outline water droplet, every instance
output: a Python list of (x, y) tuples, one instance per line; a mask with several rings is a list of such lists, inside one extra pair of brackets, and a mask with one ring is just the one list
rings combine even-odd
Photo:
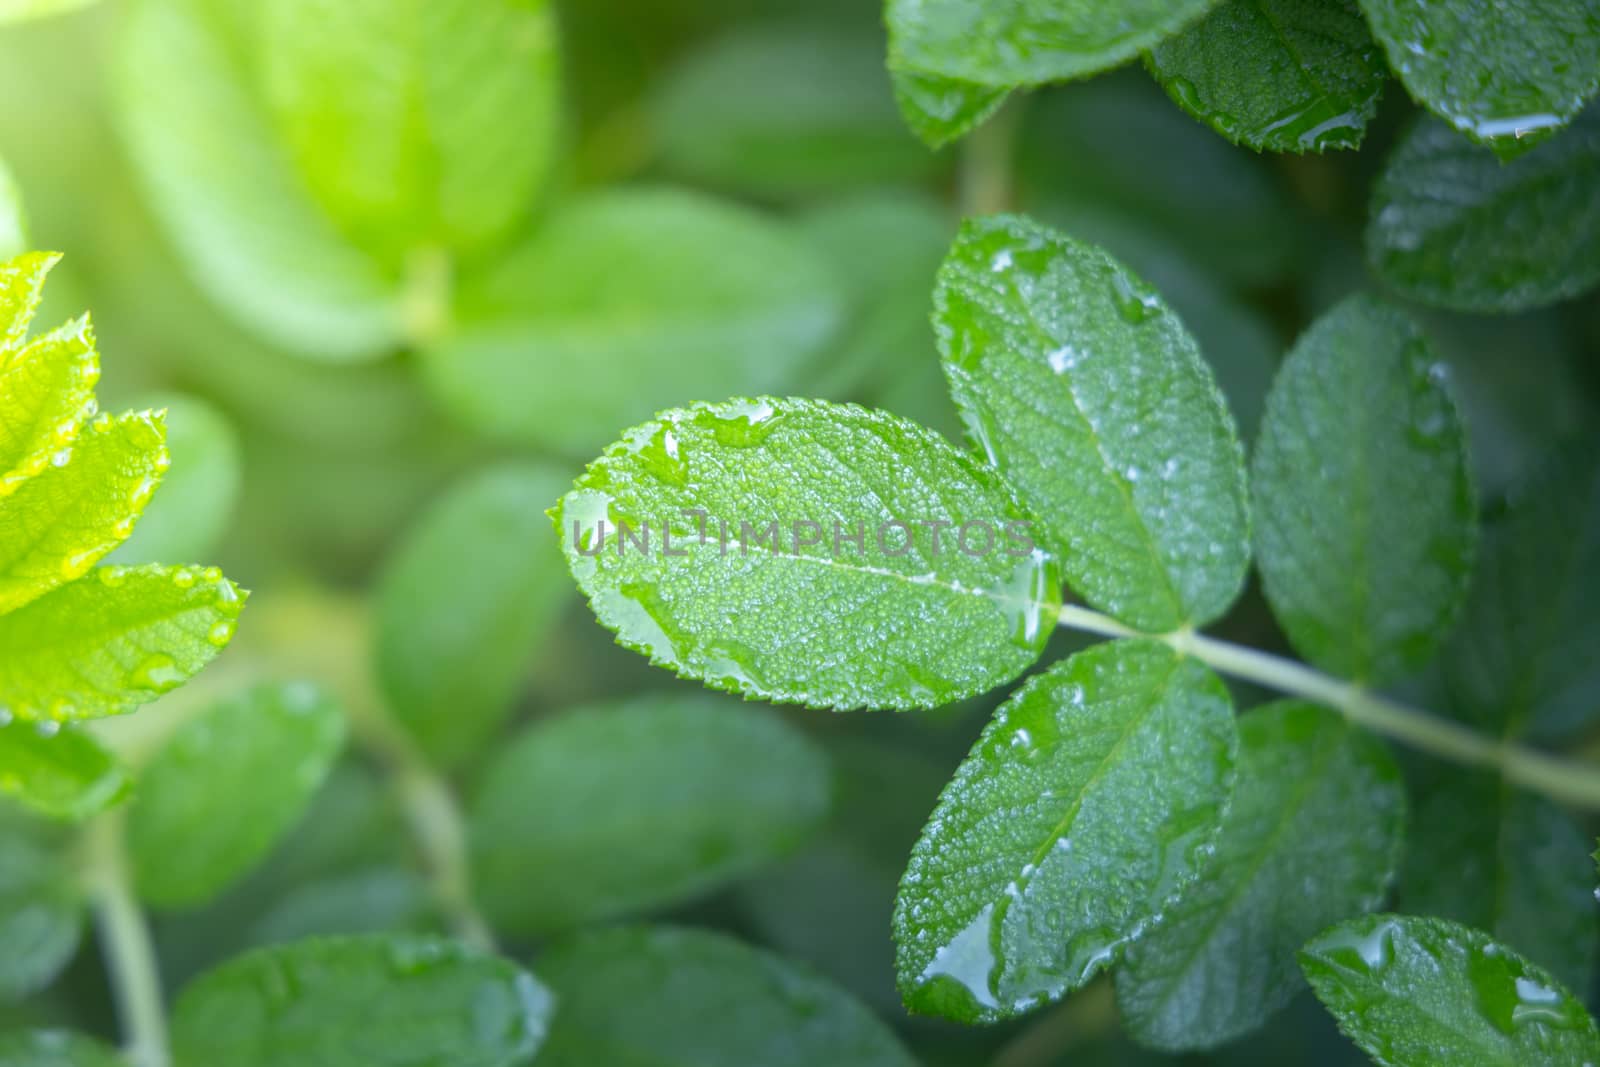
[(1000, 1006), (992, 984), (997, 962), (993, 944), (993, 919), (994, 907), (992, 903), (983, 907), (970, 923), (937, 952), (919, 977), (919, 983), (926, 986), (941, 978), (952, 980), (966, 991), (979, 1007), (994, 1010)]
[(732, 447), (751, 447), (761, 444), (782, 421), (782, 417), (770, 403), (763, 399), (751, 401), (737, 401), (705, 409), (706, 422), (720, 444)]
[(184, 676), (173, 657), (164, 653), (157, 653), (147, 657), (139, 663), (131, 675), (130, 682), (132, 686), (162, 693), (170, 691), (182, 683)]
[(1112, 274), (1112, 296), (1120, 316), (1129, 324), (1140, 324), (1162, 311), (1160, 301), (1155, 292), (1122, 271), (1118, 270)]
[(994, 593), (1010, 624), (1012, 642), (1021, 647), (1035, 652), (1041, 648), (1051, 632), (1060, 607), (1060, 582), (1054, 560), (1041, 549), (1035, 548), (1027, 557), (1019, 561), (1006, 580)]
[(233, 621), (224, 620), (216, 623), (207, 631), (207, 641), (214, 646), (221, 647), (227, 645), (235, 633), (236, 625)]
[(62, 725), (61, 721), (53, 720), (38, 721), (35, 725), (35, 730), (40, 737), (47, 738), (52, 738), (58, 735), (62, 729)]

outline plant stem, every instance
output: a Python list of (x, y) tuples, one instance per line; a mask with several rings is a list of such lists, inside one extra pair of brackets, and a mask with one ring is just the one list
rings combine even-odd
[(959, 177), (962, 216), (969, 217), (1000, 213), (1012, 209), (1014, 198), (1012, 166), (1018, 113), (1014, 103), (1004, 106), (993, 116), (970, 134), (962, 149)]
[(124, 1053), (131, 1067), (169, 1067), (170, 1056), (160, 975), (147, 919), (133, 893), (123, 837), (125, 818), (120, 810), (96, 818), (87, 831), (87, 885), (94, 907), (106, 965), (124, 1039)]
[(1553, 756), (1483, 735), (1463, 725), (1376, 694), (1355, 683), (1340, 680), (1290, 659), (1211, 638), (1187, 629), (1164, 635), (1144, 635), (1105, 615), (1073, 604), (1061, 608), (1058, 621), (1069, 628), (1111, 637), (1151, 637), (1222, 672), (1338, 710), (1353, 722), (1459, 764), (1496, 769), (1507, 781), (1578, 807), (1600, 810), (1600, 767)]

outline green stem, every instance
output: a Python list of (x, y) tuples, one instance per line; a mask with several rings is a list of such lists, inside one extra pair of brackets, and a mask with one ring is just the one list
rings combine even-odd
[(133, 892), (123, 837), (124, 817), (119, 810), (96, 819), (89, 828), (87, 839), (87, 885), (95, 911), (108, 974), (124, 1039), (124, 1054), (131, 1067), (169, 1067), (170, 1056), (160, 974), (147, 920)]
[(970, 134), (962, 148), (959, 178), (962, 215), (968, 217), (996, 214), (1010, 210), (1014, 202), (1012, 166), (1018, 113), (1014, 104), (1008, 104)]
[(1497, 770), (1507, 781), (1578, 807), (1600, 810), (1600, 767), (1552, 756), (1516, 744), (1488, 737), (1460, 724), (1377, 694), (1354, 683), (1337, 679), (1293, 660), (1211, 638), (1186, 629), (1163, 635), (1143, 635), (1105, 615), (1074, 605), (1061, 608), (1058, 622), (1070, 628), (1109, 637), (1155, 637), (1181, 653), (1204, 662), (1218, 671), (1338, 710), (1353, 722), (1453, 762)]

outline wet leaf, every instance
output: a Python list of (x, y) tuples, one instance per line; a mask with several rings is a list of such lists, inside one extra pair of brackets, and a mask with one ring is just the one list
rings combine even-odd
[(13, 719), (0, 725), (0, 794), (10, 795), (35, 812), (51, 818), (78, 821), (96, 814), (127, 796), (131, 782), (119, 763), (86, 732), (71, 728), (62, 729), (55, 723), (37, 723)]
[(894, 92), (901, 116), (910, 129), (929, 147), (938, 148), (962, 137), (989, 119), (1007, 99), (1010, 91), (925, 73), (895, 69), (891, 58)]
[(1001, 707), (945, 790), (914, 850), (901, 886), (894, 921), (899, 986), (909, 1010), (969, 1022), (1007, 1019), (1082, 987), (1161, 917), (1198, 875), (1218, 832), (1234, 778), (1235, 728), (1228, 692), (1209, 670), (1154, 641), (1130, 640), (1094, 646), (1032, 678)]
[(218, 548), (223, 533), (232, 519), (242, 480), (240, 445), (233, 426), (222, 413), (206, 401), (183, 394), (158, 394), (146, 397), (141, 405), (164, 412), (165, 443), (172, 464), (162, 477), (159, 491), (142, 515), (132, 536), (109, 557), (112, 562), (139, 563), (166, 560), (192, 561), (207, 558)]

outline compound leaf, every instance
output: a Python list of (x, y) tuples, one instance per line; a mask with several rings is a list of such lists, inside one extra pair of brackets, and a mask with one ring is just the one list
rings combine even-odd
[(473, 427), (490, 434), (568, 452), (587, 452), (601, 445), (610, 428), (634, 424), (669, 404), (787, 387), (839, 324), (842, 303), (823, 263), (796, 232), (750, 209), (674, 189), (627, 189), (594, 194), (575, 201), (545, 220), (534, 238), (462, 292), (456, 331), (425, 353), (424, 370), (438, 398)]
[(1200, 882), (1175, 904), (1159, 926), (1131, 945), (1116, 978), (1118, 1010), (1129, 1032), (1144, 1044), (1168, 1050), (1212, 1048), (1257, 1029), (1303, 987), (1294, 955), (1307, 938), (1334, 922), (1381, 905), (1399, 858), (1406, 800), (1398, 768), (1381, 742), (1352, 729), (1340, 716), (1310, 704), (1284, 701), (1252, 711), (1239, 719), (1238, 780), (1216, 847)]
[(1368, 259), (1379, 276), (1405, 296), (1432, 305), (1473, 312), (1511, 312), (1545, 305), (1572, 297), (1600, 283), (1600, 199), (1592, 195), (1600, 174), (1600, 107), (1589, 110), (1558, 138), (1507, 164), (1458, 136), (1440, 121), (1420, 121), (1405, 135), (1376, 184), (1365, 240)]
[(129, 792), (130, 782), (119, 763), (86, 732), (70, 728), (63, 729), (55, 722), (37, 723), (13, 719), (0, 727), (0, 793), (15, 797), (26, 806), (47, 817), (75, 821), (94, 815), (122, 799)]
[(1059, 560), (1068, 581), (1087, 601), (1137, 628), (1154, 632), (1207, 622), (1224, 612), (1241, 589), (1250, 551), (1243, 453), (1233, 421), (1193, 338), (1156, 293), (1109, 255), (1020, 217), (998, 217), (967, 222), (940, 273), (935, 299), (935, 326), (950, 388), (971, 435), (1041, 522), (1044, 544)]
[(1146, 60), (1152, 72), (1181, 107), (1232, 141), (1258, 150), (1294, 153), (1358, 147), (1374, 113), (1388, 72), (1380, 50), (1368, 31), (1355, 0), (1224, 0), (1198, 21), (1152, 48)]
[(1457, 1067), (1465, 1063), (1510, 1067), (1532, 1064), (1583, 1064), (1600, 1060), (1600, 1035), (1584, 1007), (1550, 975), (1480, 931), (1442, 920), (1393, 915), (1373, 915), (1344, 922), (1314, 937), (1300, 953), (1301, 966), (1316, 993), (1347, 1035), (1383, 1067)]
[(1053, 562), (1031, 542), (1030, 520), (998, 477), (931, 431), (890, 414), (818, 401), (764, 398), (695, 405), (630, 430), (585, 472), (554, 512), (569, 567), (600, 620), (626, 645), (685, 676), (752, 697), (840, 709), (933, 707), (979, 693), (1013, 678), (1036, 659), (1055, 622), (1060, 595)]
[(1460, 414), (1420, 327), (1399, 309), (1359, 295), (1343, 302), (1316, 322), (1290, 352), (1270, 392), (1252, 469), (1257, 553), (1267, 598), (1297, 651), (1316, 664), (1343, 677), (1385, 682), (1425, 663), (1455, 620), (1465, 596), (1477, 541), (1476, 501)]
[(1587, 0), (1541, 0), (1537, 3), (1500, 4), (1494, 0), (1455, 0), (1436, 4), (1425, 0), (1359, 0), (1373, 33), (1388, 52), (1389, 62), (1413, 97), (1460, 132), (1510, 159), (1553, 135), (1576, 115), (1600, 88), (1600, 10)]
[(911, 1067), (915, 1063), (887, 1027), (841, 989), (788, 962), (715, 933), (655, 927), (614, 929), (584, 935), (551, 951), (539, 961), (561, 1004), (546, 1047), (540, 1052), (540, 1067), (590, 1067), (601, 1062), (633, 1067), (746, 1067), (757, 1063), (765, 1067)]
[(506, 465), (485, 470), (450, 491), (410, 530), (385, 568), (378, 585), (377, 660), (379, 678), (395, 716), (417, 738), (428, 757), (443, 766), (457, 765), (477, 752), (512, 710), (536, 643), (570, 595), (570, 586), (545, 511), (565, 488), (566, 476), (535, 465)]
[(140, 897), (159, 907), (189, 906), (206, 901), (253, 867), (300, 817), (331, 768), (344, 740), (344, 720), (341, 712), (309, 684), (264, 685), (210, 708), (183, 724), (144, 771), (128, 822), (128, 845)]
[(177, 687), (196, 673), (230, 642), (246, 595), (217, 570), (150, 565), (138, 567), (101, 567), (90, 577), (66, 585), (0, 618), (0, 705), (18, 719), (84, 719), (119, 714)]
[(553, 1005), (550, 995), (532, 976), (511, 962), (433, 937), (387, 934), (309, 940), (245, 953), (194, 981), (181, 994), (174, 1009), (172, 1028), (175, 1061), (180, 1067), (225, 1064), (235, 1067), (406, 1067), (446, 1063), (454, 1067), (516, 1067), (529, 1061), (545, 1037)]
[(521, 933), (546, 933), (680, 902), (753, 871), (791, 851), (823, 822), (829, 807), (829, 772), (824, 756), (807, 739), (764, 708), (728, 706), (702, 699), (650, 699), (573, 711), (530, 728), (492, 763), (471, 814), (474, 886), (497, 927)]
[(1006, 1019), (1083, 986), (1164, 913), (1196, 878), (1217, 834), (1234, 777), (1235, 723), (1227, 691), (1210, 670), (1158, 643), (1140, 639), (1096, 645), (1034, 677), (1002, 705), (942, 795), (909, 861), (893, 917), (899, 988), (910, 1010), (969, 1022)]

